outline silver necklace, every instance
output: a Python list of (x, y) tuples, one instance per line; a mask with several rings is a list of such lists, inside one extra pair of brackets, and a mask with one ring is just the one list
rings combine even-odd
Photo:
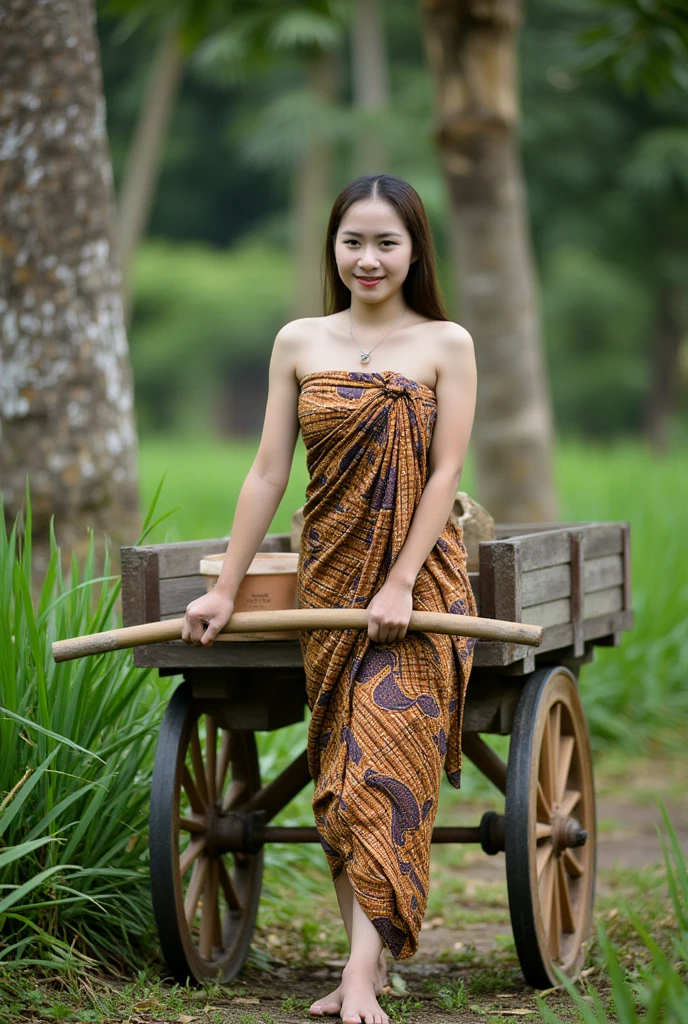
[(394, 322), (390, 328), (382, 338), (374, 345), (372, 349), (367, 352), (361, 349), (353, 333), (351, 311), (351, 307), (349, 307), (350, 331), (351, 336), (359, 349), (360, 354), (359, 358), (360, 362), (364, 364), (369, 362), (372, 351), (389, 335), (396, 325), (402, 318), (407, 310), (405, 309), (399, 317)]

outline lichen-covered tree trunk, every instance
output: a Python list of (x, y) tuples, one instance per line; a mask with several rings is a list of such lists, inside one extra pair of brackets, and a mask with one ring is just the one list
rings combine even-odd
[(462, 323), (474, 335), (478, 368), (478, 396), (473, 445), (476, 456), (478, 497), (498, 522), (544, 521), (557, 518), (552, 465), (553, 429), (550, 397), (541, 343), (536, 280), (529, 238), (525, 194), (516, 136), (518, 115), (517, 62), (517, 34), (521, 19), (521, 0), (422, 0), (427, 59), (435, 84), (438, 113), (437, 138), (449, 193), (457, 288)]
[(63, 550), (83, 555), (90, 525), (100, 546), (103, 530), (117, 543), (134, 543), (140, 530), (133, 389), (120, 293), (120, 274), (113, 242), (113, 196), (99, 53), (92, 0), (4, 0), (0, 10), (0, 475), (8, 525), (23, 505), (27, 472), (30, 480), (37, 571), (43, 569), (50, 517), (54, 514), (57, 539)]

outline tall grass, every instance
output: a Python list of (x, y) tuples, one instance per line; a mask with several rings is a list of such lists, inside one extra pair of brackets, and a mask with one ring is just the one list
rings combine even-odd
[(613, 745), (633, 750), (666, 740), (684, 744), (688, 716), (688, 551), (685, 540), (686, 512), (688, 505), (688, 456), (684, 450), (676, 450), (660, 457), (639, 442), (629, 442), (605, 448), (571, 442), (558, 445), (557, 470), (563, 518), (573, 520), (629, 520), (631, 525), (632, 599), (636, 622), (632, 631), (625, 634), (620, 649), (596, 648), (594, 662), (581, 670), (582, 693), (596, 746)]
[[(0, 529), (0, 930), (0, 963), (5, 969), (30, 963), (57, 966), (94, 959), (133, 963), (150, 930), (146, 835), (150, 774), (156, 732), (165, 700), (152, 671), (133, 668), (130, 653), (125, 650), (56, 665), (50, 643), (59, 638), (97, 632), (121, 625), (114, 610), (121, 582), (108, 574), (109, 552), (105, 555), (104, 577), (94, 578), (94, 534), (81, 572), (73, 558), (69, 583), (63, 579), (59, 553), (51, 520), (49, 568), (35, 609), (31, 599), (31, 501), (27, 482), (25, 523), (20, 512), (10, 533)], [(156, 502), (149, 511), (144, 530), (149, 526)]]
[[(643, 923), (629, 906), (629, 915), (644, 950), (644, 963), (634, 956), (632, 969), (623, 966), (626, 961), (610, 939), (602, 922), (598, 922), (597, 931), (598, 944), (610, 988), (609, 999), (605, 1001), (596, 986), (589, 986), (582, 992), (562, 972), (555, 968), (561, 982), (570, 994), (579, 1019), (586, 1024), (642, 1024), (686, 1024), (688, 1020), (688, 863), (664, 806), (659, 802), (668, 837), (660, 833), (666, 869), (667, 886), (676, 923), (676, 929), (671, 950), (662, 949)], [(539, 1008), (545, 1024), (566, 1024), (570, 1017), (561, 1018), (540, 999)]]
[[(688, 503), (688, 454), (679, 448), (660, 458), (636, 440), (603, 447), (570, 439), (557, 443), (556, 469), (561, 521), (596, 520), (629, 520), (631, 524), (632, 587), (635, 627), (624, 636), (621, 648), (595, 648), (594, 662), (581, 669), (581, 686), (595, 746), (622, 746), (635, 751), (649, 740), (680, 741), (688, 722), (688, 628), (688, 550), (685, 543), (685, 522)], [(237, 497), (256, 450), (257, 442), (227, 442), (210, 437), (202, 443), (185, 438), (145, 440), (140, 450), (143, 495), (151, 495), (161, 474), (167, 470), (166, 499), (183, 505), (173, 524), (157, 531), (156, 541), (182, 540), (225, 535), (230, 530)], [(288, 531), (292, 511), (302, 504), (308, 479), (302, 442), (299, 437), (288, 488), (269, 530)], [(479, 500), (470, 458), (461, 485)]]

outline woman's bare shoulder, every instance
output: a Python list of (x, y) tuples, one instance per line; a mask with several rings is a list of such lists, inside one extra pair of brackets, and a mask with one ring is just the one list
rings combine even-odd
[(442, 321), (434, 321), (436, 334), (439, 341), (446, 344), (449, 347), (456, 347), (460, 346), (465, 347), (472, 346), (473, 340), (468, 330), (461, 325), (453, 321), (447, 320)]
[(327, 330), (330, 326), (337, 314), (330, 316), (323, 316), (298, 318), (288, 322), (278, 331), (277, 339), (287, 341), (291, 341), (308, 340)]

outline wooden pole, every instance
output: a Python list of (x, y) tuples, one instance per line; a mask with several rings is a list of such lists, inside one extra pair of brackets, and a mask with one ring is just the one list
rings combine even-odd
[[(332, 629), (368, 629), (368, 613), (366, 609), (287, 609), (272, 611), (234, 612), (221, 633), (293, 630)], [(52, 646), (54, 661), (61, 662), (109, 651), (180, 640), (184, 618), (177, 618), (163, 621), (143, 624), (54, 642)], [(501, 620), (442, 613), (413, 611), (411, 615), (407, 630), (463, 636), (535, 646), (541, 643), (543, 627)]]

